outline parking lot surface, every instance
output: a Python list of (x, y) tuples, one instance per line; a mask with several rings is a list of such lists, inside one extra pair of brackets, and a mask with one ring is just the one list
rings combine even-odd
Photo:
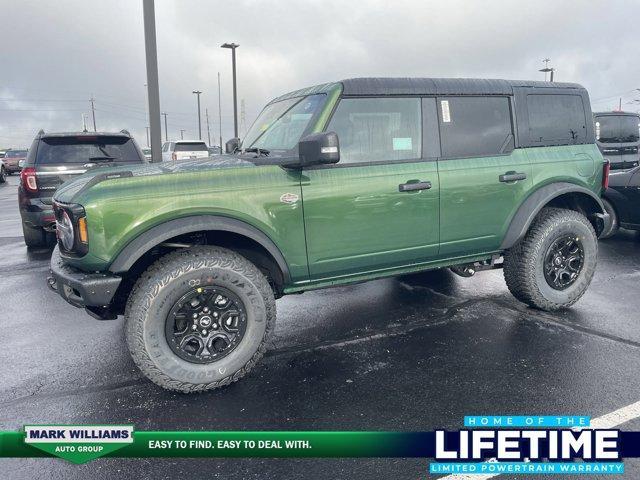
[[(600, 243), (598, 271), (585, 297), (571, 309), (553, 314), (535, 311), (517, 302), (508, 292), (500, 271), (482, 272), (467, 280), (444, 270), (285, 297), (277, 302), (276, 348), (241, 382), (214, 392), (192, 395), (166, 392), (143, 378), (128, 355), (122, 333), (123, 319), (100, 322), (65, 303), (45, 286), (50, 251), (28, 252), (22, 240), (16, 194), (18, 178), (13, 175), (0, 189), (0, 321), (3, 349), (0, 364), (0, 429), (18, 429), (27, 423), (130, 423), (144, 430), (392, 430), (407, 431), (460, 428), (465, 414), (582, 414), (597, 417), (640, 400), (640, 239), (627, 231)], [(1, 478), (32, 479), (35, 472), (50, 478), (350, 478), (429, 478), (427, 459), (333, 459), (277, 460), (101, 459), (80, 467), (57, 459), (3, 459)], [(625, 478), (640, 478), (640, 460), (627, 460)], [(622, 430), (639, 430), (640, 420), (621, 425)]]

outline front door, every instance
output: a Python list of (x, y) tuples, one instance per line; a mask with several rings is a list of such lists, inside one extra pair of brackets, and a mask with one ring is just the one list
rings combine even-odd
[(438, 146), (429, 142), (437, 142), (434, 99), (423, 99), (431, 117), (422, 125), (423, 100), (415, 97), (388, 98), (342, 98), (326, 130), (336, 132), (339, 136), (341, 159), (338, 164), (307, 169), (302, 172), (302, 190), (310, 279), (326, 279), (386, 270), (425, 262), (437, 257), (439, 238), (439, 183), (436, 160), (425, 155)]

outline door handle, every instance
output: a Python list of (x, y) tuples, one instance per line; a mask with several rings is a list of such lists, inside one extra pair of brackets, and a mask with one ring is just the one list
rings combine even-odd
[(527, 179), (527, 175), (524, 173), (519, 173), (511, 171), (510, 171), (499, 176), (499, 181), (504, 183), (515, 182), (521, 180)]
[(404, 192), (415, 191), (426, 190), (432, 188), (432, 183), (429, 181), (421, 181), (417, 182), (410, 182), (399, 185), (399, 192)]

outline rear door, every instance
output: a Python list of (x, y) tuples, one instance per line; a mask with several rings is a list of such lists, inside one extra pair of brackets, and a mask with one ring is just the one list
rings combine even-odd
[(434, 98), (421, 100), (417, 97), (388, 97), (384, 98), (342, 98), (325, 130), (338, 133), (341, 157), (339, 164), (305, 169), (301, 177), (309, 270), (311, 279), (333, 278), (382, 271), (426, 262), (436, 257), (438, 252), (439, 190), (436, 156), (439, 149)]
[(531, 168), (527, 156), (515, 146), (511, 100), (509, 96), (460, 96), (438, 98), (438, 107), (442, 154), (439, 164), (440, 186), (441, 190), (440, 203), (441, 216), (440, 225), (440, 255), (445, 258), (497, 251), (511, 218), (531, 188)]

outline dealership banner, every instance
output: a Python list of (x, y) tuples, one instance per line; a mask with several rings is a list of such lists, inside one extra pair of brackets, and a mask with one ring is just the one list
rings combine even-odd
[(408, 457), (435, 460), (429, 466), (429, 472), (436, 474), (463, 473), (468, 474), (504, 473), (515, 474), (620, 474), (624, 472), (623, 458), (640, 457), (640, 433), (609, 429), (589, 428), (589, 417), (489, 417), (464, 417), (464, 429), (453, 431), (442, 430), (419, 432), (335, 431), (138, 431), (131, 425), (26, 425), (21, 431), (0, 431), (0, 457), (59, 457), (74, 463), (83, 463), (101, 457), (141, 458), (162, 457), (202, 458), (243, 457), (281, 458)]

